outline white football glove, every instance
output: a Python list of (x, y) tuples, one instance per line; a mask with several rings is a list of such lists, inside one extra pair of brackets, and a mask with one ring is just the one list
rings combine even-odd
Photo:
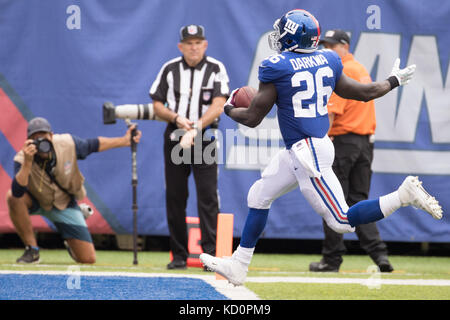
[(400, 86), (402, 85), (406, 85), (412, 78), (414, 74), (416, 68), (415, 64), (409, 66), (403, 69), (399, 69), (400, 62), (400, 58), (397, 58), (394, 63), (394, 65), (390, 75), (396, 77)]
[(235, 95), (240, 88), (236, 88), (238, 89), (234, 89), (231, 93), (228, 99), (225, 103), (225, 107), (226, 105), (230, 105), (234, 107), (235, 107)]
[(227, 114), (228, 115), (230, 110), (234, 108), (235, 108), (235, 95), (238, 91), (241, 88), (237, 88), (232, 91), (229, 97), (226, 102), (225, 101), (224, 108), (225, 114)]

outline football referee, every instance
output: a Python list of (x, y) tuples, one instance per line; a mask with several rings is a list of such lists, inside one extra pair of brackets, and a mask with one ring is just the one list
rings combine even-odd
[[(188, 196), (188, 178), (192, 170), (196, 186), (198, 215), (200, 220), (201, 238), (201, 245), (204, 252), (215, 256), (217, 219), (219, 208), (217, 189), (218, 170), (217, 163), (206, 163), (203, 158), (199, 161), (193, 150), (194, 138), (198, 134), (200, 138), (207, 128), (216, 125), (219, 117), (223, 110), (223, 106), (229, 94), (228, 77), (225, 67), (220, 61), (205, 55), (208, 43), (205, 37), (204, 27), (199, 25), (190, 25), (180, 28), (180, 41), (177, 47), (183, 55), (165, 63), (158, 74), (150, 89), (150, 95), (152, 99), (156, 115), (168, 122), (164, 135), (164, 151), (167, 219), (170, 235), (170, 245), (173, 256), (173, 260), (167, 265), (167, 269), (185, 269), (188, 255), (188, 238), (186, 220), (186, 208)], [(192, 154), (190, 163), (176, 164), (171, 158), (172, 150), (180, 141), (179, 135), (174, 134), (176, 129), (182, 129), (186, 132), (182, 139), (182, 145), (192, 150), (183, 150)], [(202, 144), (202, 151), (215, 141), (205, 141), (201, 138), (194, 141)]]

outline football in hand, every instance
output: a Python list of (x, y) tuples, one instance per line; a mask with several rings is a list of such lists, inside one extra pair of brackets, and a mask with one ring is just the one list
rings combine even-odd
[(240, 107), (247, 108), (249, 107), (252, 100), (255, 96), (257, 92), (258, 91), (254, 88), (249, 86), (244, 86), (239, 89), (236, 93), (234, 99), (234, 103), (235, 107)]

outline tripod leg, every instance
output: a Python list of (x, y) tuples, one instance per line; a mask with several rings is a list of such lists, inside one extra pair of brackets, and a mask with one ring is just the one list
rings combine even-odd
[(137, 252), (137, 240), (138, 236), (137, 231), (137, 208), (138, 210), (137, 201), (137, 185), (138, 181), (137, 176), (137, 158), (136, 160), (137, 144), (133, 139), (136, 134), (137, 130), (136, 127), (131, 133), (131, 140), (132, 162), (132, 178), (133, 200), (132, 208), (133, 212), (133, 254), (134, 252), (133, 261), (133, 265), (138, 265)]

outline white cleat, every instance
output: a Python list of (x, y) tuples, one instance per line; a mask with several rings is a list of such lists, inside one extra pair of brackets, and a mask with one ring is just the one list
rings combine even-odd
[(248, 270), (246, 266), (232, 257), (218, 258), (205, 253), (201, 253), (200, 258), (201, 262), (211, 271), (216, 272), (224, 277), (231, 283), (236, 286), (242, 285), (245, 281)]
[(433, 218), (438, 219), (442, 219), (442, 209), (437, 200), (432, 196), (423, 188), (422, 183), (417, 177), (412, 176), (408, 176), (401, 185), (398, 190), (400, 199), (404, 207), (410, 205), (414, 207), (425, 211), (429, 213)]

